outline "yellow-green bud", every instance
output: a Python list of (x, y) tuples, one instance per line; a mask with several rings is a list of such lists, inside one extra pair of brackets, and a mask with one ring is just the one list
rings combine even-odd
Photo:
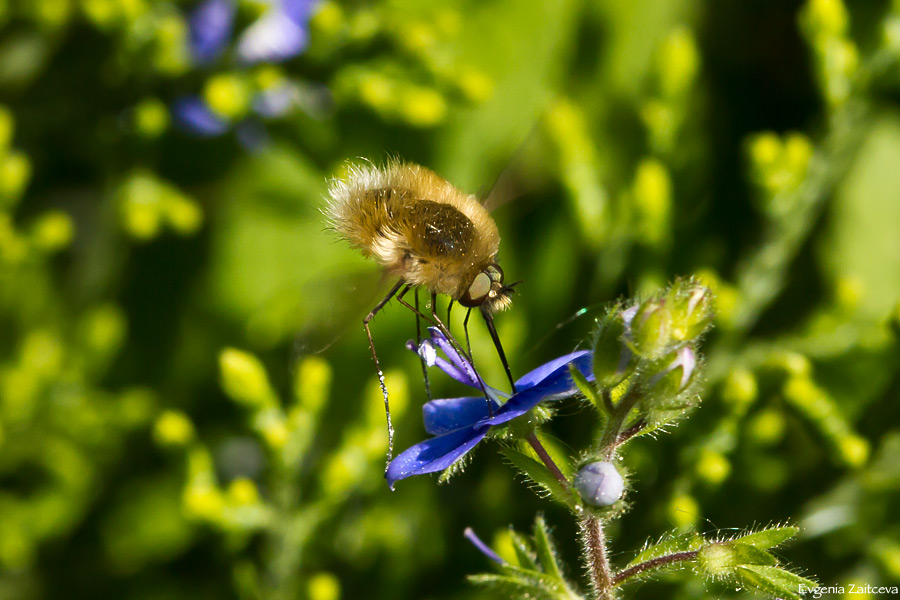
[(314, 575), (309, 579), (307, 597), (311, 600), (339, 600), (341, 593), (341, 587), (339, 581), (333, 574), (322, 572)]
[(33, 227), (33, 240), (38, 247), (46, 251), (51, 252), (66, 248), (74, 237), (74, 225), (70, 216), (62, 211), (52, 210), (43, 214), (38, 218)]
[(447, 103), (442, 95), (435, 90), (419, 87), (408, 87), (402, 94), (400, 98), (401, 113), (406, 122), (416, 127), (430, 127), (441, 123), (445, 118), (448, 111)]
[(233, 480), (229, 485), (227, 491), (227, 495), (229, 499), (236, 504), (241, 505), (252, 505), (259, 502), (259, 492), (255, 483), (250, 479), (243, 477)]
[(135, 107), (134, 114), (134, 126), (136, 131), (141, 135), (147, 138), (154, 138), (159, 136), (168, 128), (170, 120), (168, 110), (163, 102), (156, 98), (147, 98), (142, 101)]
[(164, 446), (181, 447), (192, 441), (194, 434), (194, 428), (192, 423), (184, 413), (176, 411), (168, 410), (160, 415), (154, 426), (154, 438), (158, 444)]
[(259, 360), (251, 354), (232, 348), (227, 348), (219, 355), (220, 377), (221, 385), (226, 394), (236, 401), (252, 405), (264, 405), (273, 402), (274, 395), (269, 383), (265, 369)]
[(690, 280), (679, 280), (671, 288), (665, 297), (671, 314), (672, 330), (672, 337), (678, 341), (691, 341), (702, 335), (711, 324), (714, 316), (713, 297), (712, 293), (709, 289)]
[(24, 191), (31, 177), (31, 163), (23, 153), (13, 151), (4, 155), (0, 153), (0, 209), (5, 205), (11, 205)]
[(695, 465), (695, 470), (698, 476), (710, 484), (715, 485), (721, 484), (730, 475), (731, 463), (722, 453), (707, 449), (703, 449)]
[(252, 88), (248, 81), (240, 75), (223, 73), (213, 76), (207, 83), (203, 91), (204, 99), (214, 113), (227, 120), (234, 120), (243, 116), (250, 108), (252, 93)]
[(723, 384), (722, 397), (725, 402), (733, 406), (733, 410), (742, 415), (746, 410), (756, 399), (758, 392), (758, 388), (756, 378), (752, 372), (743, 368), (737, 367), (730, 371)]
[(632, 349), (643, 358), (656, 358), (667, 350), (672, 340), (671, 326), (672, 322), (671, 313), (664, 298), (654, 298), (642, 304), (638, 309), (631, 323), (631, 334), (630, 339)]
[(0, 104), (0, 155), (4, 154), (11, 144), (14, 132), (14, 120), (11, 112), (5, 107)]

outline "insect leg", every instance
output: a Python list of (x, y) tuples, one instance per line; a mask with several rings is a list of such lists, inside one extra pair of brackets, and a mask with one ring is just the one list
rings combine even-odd
[(486, 324), (510, 383), (513, 394), (516, 394), (516, 388), (507, 359), (495, 327), (492, 314), (482, 306), (481, 312)]
[(389, 447), (387, 455), (387, 461), (386, 470), (392, 459), (393, 441), (394, 431), (390, 412), (388, 391), (386, 387), (384, 375), (378, 359), (370, 329), (369, 324), (374, 317), (406, 283), (401, 279), (393, 286), (389, 292), (364, 318), (363, 323), (375, 365), (385, 405), (387, 423)]
[[(463, 324), (463, 328), (465, 336), (466, 343), (466, 347), (470, 357), (474, 356), (473, 355), (471, 349), (470, 339), (469, 335), (468, 326), (469, 318), (471, 314), (471, 308), (468, 308), (464, 320)], [(493, 405), (492, 401), (488, 399), (488, 396), (485, 389), (482, 390), (485, 391), (485, 398), (487, 402), (489, 411), (489, 416), (493, 416)], [(474, 361), (473, 364), (474, 367)]]
[[(418, 288), (416, 288), (414, 292), (414, 299), (416, 318), (416, 343), (418, 348), (422, 341), (421, 328), (421, 320), (422, 318), (419, 309), (419, 299)], [(420, 355), (420, 361), (422, 368), (424, 383), (429, 403), (432, 399), (426, 361), (424, 357)]]

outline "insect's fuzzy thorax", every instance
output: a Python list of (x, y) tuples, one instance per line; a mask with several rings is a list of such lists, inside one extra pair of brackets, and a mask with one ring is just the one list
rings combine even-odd
[(430, 170), (417, 165), (391, 161), (383, 169), (370, 165), (351, 167), (345, 178), (332, 181), (329, 190), (330, 199), (326, 212), (333, 229), (366, 255), (374, 257), (391, 273), (414, 285), (424, 285), (434, 291), (458, 298), (478, 272), (494, 261), (499, 245), (499, 235), (495, 224), (486, 210), (475, 197), (462, 192)]

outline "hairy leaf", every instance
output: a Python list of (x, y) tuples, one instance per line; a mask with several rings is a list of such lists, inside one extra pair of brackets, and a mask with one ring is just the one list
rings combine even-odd
[(551, 497), (575, 510), (578, 505), (578, 501), (568, 488), (564, 487), (542, 463), (512, 448), (503, 449), (503, 455), (518, 469), (532, 481), (549, 493)]
[(773, 548), (796, 536), (800, 531), (798, 527), (788, 526), (770, 528), (738, 537), (730, 541), (732, 541), (762, 549)]
[(738, 584), (756, 589), (766, 593), (793, 600), (799, 600), (810, 590), (818, 585), (814, 581), (807, 579), (789, 571), (774, 566), (762, 565), (742, 565), (735, 571), (735, 579)]

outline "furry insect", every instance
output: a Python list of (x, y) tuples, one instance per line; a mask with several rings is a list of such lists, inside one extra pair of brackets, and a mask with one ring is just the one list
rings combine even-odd
[[(389, 440), (388, 459), (392, 455), (393, 433), (387, 391), (369, 327), (370, 320), (394, 297), (418, 316), (423, 317), (435, 323), (450, 340), (455, 340), (435, 311), (436, 294), (449, 295), (448, 318), (454, 301), (468, 308), (464, 324), (468, 341), (467, 323), (472, 308), (479, 308), (513, 388), (512, 376), (493, 322), (493, 313), (509, 307), (513, 285), (503, 285), (504, 273), (496, 262), (500, 239), (496, 224), (477, 198), (461, 191), (429, 169), (413, 164), (391, 161), (383, 168), (367, 165), (350, 167), (347, 177), (331, 181), (326, 215), (333, 229), (353, 246), (382, 265), (387, 275), (398, 279), (386, 296), (367, 314), (363, 321), (382, 390), (387, 416)], [(418, 287), (425, 287), (431, 293), (431, 312), (428, 317), (418, 310)], [(415, 291), (415, 307), (403, 299), (411, 289)]]

